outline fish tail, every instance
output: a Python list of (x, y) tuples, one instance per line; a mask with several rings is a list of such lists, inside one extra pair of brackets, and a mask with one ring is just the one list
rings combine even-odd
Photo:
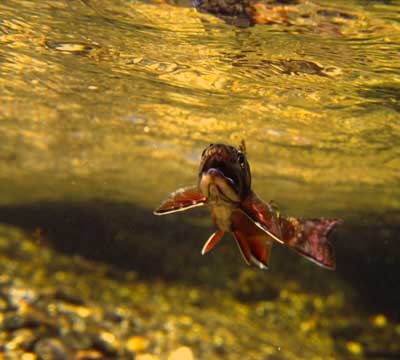
[(280, 227), (281, 229), (283, 242), (289, 247), (304, 257), (323, 267), (330, 269), (335, 269), (335, 258), (333, 248), (328, 239), (333, 230), (342, 221), (335, 219), (327, 219), (323, 218), (315, 219), (303, 219), (292, 217), (286, 218), (279, 218)]

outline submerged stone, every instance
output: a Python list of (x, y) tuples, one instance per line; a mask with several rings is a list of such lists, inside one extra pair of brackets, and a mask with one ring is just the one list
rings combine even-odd
[(99, 333), (97, 337), (94, 342), (95, 346), (101, 351), (108, 355), (115, 355), (118, 351), (120, 345), (118, 340), (114, 334), (110, 332), (102, 331), (104, 332)]
[(73, 359), (76, 360), (103, 360), (104, 358), (104, 354), (99, 351), (95, 350), (89, 350), (91, 349), (87, 350), (81, 350), (76, 353)]
[(195, 360), (195, 358), (192, 351), (189, 347), (183, 346), (182, 346), (171, 352), (167, 359), (170, 360)]
[(62, 342), (55, 338), (46, 338), (48, 339), (43, 339), (36, 343), (34, 350), (35, 354), (42, 360), (68, 360), (68, 354)]

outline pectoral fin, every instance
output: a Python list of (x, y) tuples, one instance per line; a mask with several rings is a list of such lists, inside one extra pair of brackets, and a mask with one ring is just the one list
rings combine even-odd
[(219, 230), (217, 231), (211, 235), (204, 245), (202, 249), (201, 254), (203, 255), (210, 251), (219, 241), (222, 237), (224, 233), (224, 232)]
[(268, 269), (269, 265), (269, 258), (271, 250), (272, 241), (266, 233), (254, 224), (254, 223), (246, 214), (239, 210), (233, 212), (231, 219), (234, 236), (245, 260), (248, 264), (252, 264), (263, 269)]
[(170, 194), (163, 202), (152, 214), (159, 215), (164, 215), (180, 211), (183, 211), (195, 207), (205, 205), (206, 199), (198, 190), (197, 186), (193, 186), (180, 189)]
[(252, 190), (245, 200), (241, 203), (241, 207), (244, 212), (254, 221), (254, 223), (270, 236), (274, 240), (282, 243), (281, 234), (277, 213), (270, 204), (267, 203), (260, 199)]

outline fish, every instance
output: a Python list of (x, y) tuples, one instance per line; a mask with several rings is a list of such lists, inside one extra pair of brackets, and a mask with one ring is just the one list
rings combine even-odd
[(248, 264), (265, 270), (269, 268), (271, 249), (274, 243), (283, 245), (323, 268), (334, 270), (336, 265), (334, 250), (329, 238), (331, 233), (343, 221), (332, 218), (324, 218), (304, 219), (297, 217), (282, 215), (273, 203), (264, 202), (252, 189), (250, 165), (247, 158), (245, 141), (237, 147), (221, 143), (211, 144), (204, 149), (201, 155), (198, 179), (196, 185), (181, 188), (170, 194), (153, 213), (157, 215), (166, 215), (206, 205), (210, 207), (211, 219), (217, 229), (205, 243), (201, 251), (203, 255), (209, 252), (222, 238), (225, 233), (232, 233), (244, 260)]

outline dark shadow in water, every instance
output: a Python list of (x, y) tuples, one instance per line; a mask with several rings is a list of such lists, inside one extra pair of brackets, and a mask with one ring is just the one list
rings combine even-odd
[(353, 221), (347, 225), (335, 244), (338, 264), (337, 272), (357, 289), (361, 297), (361, 301), (367, 303), (375, 309), (399, 318), (398, 305), (400, 301), (400, 273), (399, 269), (400, 249), (400, 212), (387, 212), (383, 214), (371, 214), (360, 217), (359, 221)]
[(373, 110), (376, 108), (380, 109), (384, 107), (392, 109), (400, 113), (400, 87), (396, 84), (388, 84), (386, 85), (378, 85), (369, 87), (364, 89), (359, 92), (361, 96), (369, 100), (361, 105), (368, 111)]
[[(0, 206), (0, 222), (20, 227), (34, 238), (39, 238), (43, 245), (49, 245), (55, 249), (68, 255), (73, 255), (77, 254), (91, 260), (100, 261), (137, 272), (139, 276), (146, 278), (152, 277), (193, 281), (203, 280), (204, 274), (198, 274), (198, 268), (208, 263), (212, 267), (217, 265), (212, 258), (201, 256), (200, 252), (203, 243), (211, 233), (212, 226), (208, 229), (195, 224), (193, 220), (202, 213), (202, 209), (192, 209), (190, 214), (178, 214), (160, 217), (155, 216), (149, 211), (128, 203), (96, 200), (81, 202), (40, 202), (24, 204)], [(238, 264), (241, 259), (237, 257)]]
[[(228, 279), (237, 278), (239, 274), (246, 266), (242, 261), (235, 245), (228, 239), (224, 240), (217, 250), (206, 256), (199, 255), (202, 245), (211, 232), (212, 226), (204, 228), (196, 223), (196, 217), (203, 214), (202, 210), (194, 209), (189, 213), (159, 217), (153, 216), (151, 212), (129, 203), (122, 203), (92, 200), (85, 202), (40, 202), (28, 204), (0, 206), (0, 222), (17, 226), (48, 243), (57, 250), (69, 255), (78, 254), (92, 260), (102, 261), (124, 269), (134, 270), (142, 278), (162, 278), (166, 280), (178, 279), (182, 281), (207, 283), (208, 285), (226, 287)], [(362, 304), (372, 306), (374, 310), (394, 315), (400, 301), (400, 273), (399, 268), (400, 248), (398, 244), (400, 231), (400, 214), (395, 213), (375, 221), (373, 216), (364, 217), (362, 222), (346, 222), (333, 238), (337, 256), (337, 269), (334, 273), (316, 268), (286, 249), (274, 249), (273, 265), (277, 273), (287, 272), (287, 278), (297, 280), (312, 288), (323, 293), (326, 284), (321, 282), (321, 278), (334, 280), (337, 274), (358, 291)], [(317, 283), (311, 284), (313, 277)]]

